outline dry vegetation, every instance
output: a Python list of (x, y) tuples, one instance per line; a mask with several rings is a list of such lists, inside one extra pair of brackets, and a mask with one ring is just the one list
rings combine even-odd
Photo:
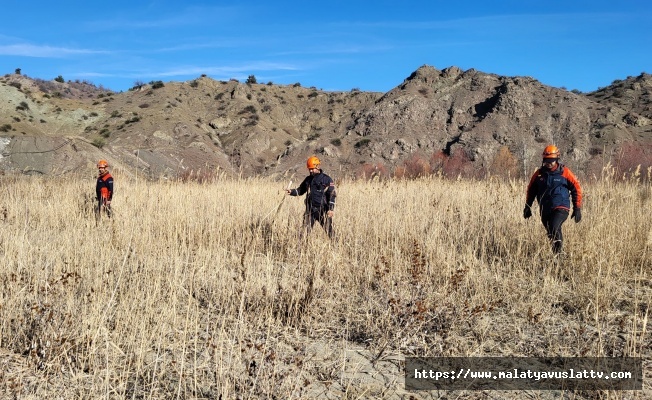
[(401, 365), (404, 356), (642, 356), (647, 376), (643, 392), (455, 392), (465, 398), (650, 398), (652, 270), (652, 189), (650, 184), (618, 183), (608, 177), (587, 187), (583, 222), (564, 224), (567, 258), (558, 264), (552, 257), (540, 221), (522, 219), (525, 182), (451, 181), (431, 177), (422, 180), (340, 182), (336, 215), (337, 240), (332, 244), (318, 226), (304, 243), (297, 239), (303, 201), (283, 196), (284, 183), (259, 180), (221, 180), (208, 184), (137, 181), (116, 172), (115, 219), (103, 219), (98, 227), (91, 212), (94, 178), (70, 180), (0, 177), (0, 280), (2, 286), (0, 308), (0, 394), (5, 398), (360, 398), (439, 397), (442, 393), (404, 392)]

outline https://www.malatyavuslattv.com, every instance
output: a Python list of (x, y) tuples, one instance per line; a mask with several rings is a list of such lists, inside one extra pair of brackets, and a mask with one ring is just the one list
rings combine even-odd
[(642, 363), (640, 358), (462, 358), (406, 358), (405, 380), (407, 389), (418, 390), (451, 390), (460, 389), (473, 390), (502, 389), (531, 389), (546, 390), (579, 389), (642, 390)]

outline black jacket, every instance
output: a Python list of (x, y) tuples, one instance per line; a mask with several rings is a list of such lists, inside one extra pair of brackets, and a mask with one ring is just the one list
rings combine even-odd
[(300, 196), (308, 192), (306, 199), (306, 206), (310, 209), (334, 210), (335, 206), (336, 194), (334, 182), (331, 178), (320, 170), (319, 174), (307, 176), (299, 187), (290, 191), (290, 195), (295, 196)]
[(98, 201), (102, 199), (106, 199), (110, 201), (112, 200), (113, 190), (113, 183), (114, 185), (113, 177), (109, 174), (111, 173), (107, 173), (97, 178), (96, 189), (96, 197)]

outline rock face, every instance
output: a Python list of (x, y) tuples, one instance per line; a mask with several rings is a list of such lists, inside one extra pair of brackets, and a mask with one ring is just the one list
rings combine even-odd
[(390, 173), (418, 162), (433, 170), (455, 159), (469, 165), (451, 172), (496, 173), (509, 169), (510, 175), (526, 176), (539, 164), (541, 149), (550, 142), (561, 147), (563, 160), (581, 174), (591, 175), (608, 160), (613, 164), (638, 158), (646, 167), (648, 150), (652, 149), (652, 76), (647, 74), (616, 81), (608, 87), (585, 95), (547, 86), (529, 77), (506, 77), (453, 67), (440, 70), (430, 66), (421, 66), (390, 92), (327, 92), (298, 85), (246, 84), (233, 81), (217, 81), (204, 77), (187, 82), (143, 85), (123, 93), (114, 93), (86, 82), (50, 82), (12, 74), (0, 78), (0, 169), (45, 174), (87, 171), (92, 174), (96, 159), (105, 158), (126, 173), (141, 174), (153, 178), (174, 177), (199, 171), (228, 174), (278, 176), (304, 172), (305, 159), (314, 153), (323, 159), (325, 169), (351, 175), (358, 174), (369, 165)]

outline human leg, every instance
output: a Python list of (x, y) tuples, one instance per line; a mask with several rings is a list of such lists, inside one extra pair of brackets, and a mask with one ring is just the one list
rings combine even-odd
[(557, 254), (562, 251), (563, 242), (562, 225), (568, 217), (568, 210), (556, 209), (546, 213), (542, 213), (542, 221), (546, 229), (547, 235), (552, 244), (552, 251)]
[(327, 215), (327, 211), (322, 211), (324, 212), (321, 212), (319, 217), (319, 221), (321, 225), (324, 229), (329, 237), (329, 238), (333, 239), (334, 237), (334, 231), (333, 227), (332, 218)]

